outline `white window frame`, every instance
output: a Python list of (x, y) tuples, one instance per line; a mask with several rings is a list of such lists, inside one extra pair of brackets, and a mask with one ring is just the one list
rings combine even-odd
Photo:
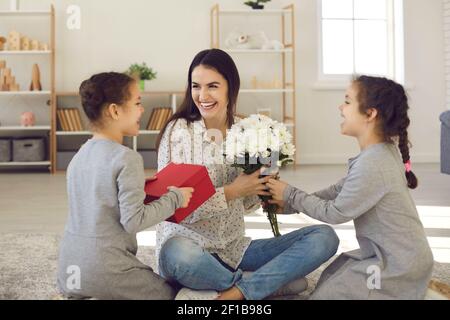
[[(386, 76), (404, 85), (404, 38), (403, 15), (403, 0), (387, 0), (388, 12), (387, 20), (388, 44), (388, 73)], [(322, 0), (318, 0), (317, 14), (318, 28), (318, 72), (317, 83), (313, 86), (317, 89), (341, 89), (346, 87), (353, 74), (324, 74), (323, 69), (323, 54), (322, 21)]]

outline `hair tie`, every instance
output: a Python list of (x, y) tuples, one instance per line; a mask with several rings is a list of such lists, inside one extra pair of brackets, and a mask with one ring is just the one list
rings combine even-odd
[(411, 161), (409, 160), (403, 165), (405, 165), (405, 169), (407, 173), (411, 172)]

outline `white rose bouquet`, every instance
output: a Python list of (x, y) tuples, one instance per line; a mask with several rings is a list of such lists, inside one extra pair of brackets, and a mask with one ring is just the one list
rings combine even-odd
[[(233, 167), (241, 168), (245, 174), (251, 174), (264, 167), (269, 167), (270, 169), (264, 171), (269, 174), (279, 168), (293, 161), (293, 156), (295, 152), (295, 148), (292, 142), (292, 136), (284, 124), (278, 122), (264, 115), (254, 114), (234, 124), (231, 128), (227, 135), (225, 155), (228, 163), (232, 163)], [(280, 236), (279, 232), (276, 213), (278, 206), (274, 204), (269, 204), (270, 196), (259, 196), (263, 202), (264, 213), (266, 212), (275, 236)]]

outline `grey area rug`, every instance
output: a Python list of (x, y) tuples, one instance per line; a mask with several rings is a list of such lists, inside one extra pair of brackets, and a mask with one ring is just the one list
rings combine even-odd
[[(56, 285), (56, 275), (58, 248), (60, 236), (52, 234), (0, 234), (0, 299), (17, 300), (51, 300), (58, 296)], [(280, 297), (276, 299), (299, 300), (307, 299), (307, 298), (313, 290), (321, 273), (327, 264), (324, 265), (312, 273), (307, 277), (309, 286), (305, 292), (297, 296), (290, 296)], [(435, 263), (433, 278), (450, 285), (450, 264)], [(151, 247), (139, 247), (138, 258), (144, 263), (154, 267), (153, 251)]]

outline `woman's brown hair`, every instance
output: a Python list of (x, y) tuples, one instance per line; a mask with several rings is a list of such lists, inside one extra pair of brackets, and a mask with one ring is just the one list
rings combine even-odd
[(193, 100), (191, 91), (192, 77), (192, 72), (196, 67), (201, 65), (207, 68), (211, 68), (221, 74), (226, 79), (228, 87), (227, 125), (229, 129), (234, 123), (234, 118), (237, 100), (240, 87), (240, 77), (236, 65), (230, 56), (225, 52), (219, 49), (209, 49), (200, 52), (195, 56), (189, 68), (187, 86), (183, 101), (177, 110), (166, 123), (158, 136), (156, 145), (158, 150), (160, 143), (168, 124), (179, 119), (185, 119), (188, 124), (201, 119), (201, 115)]

